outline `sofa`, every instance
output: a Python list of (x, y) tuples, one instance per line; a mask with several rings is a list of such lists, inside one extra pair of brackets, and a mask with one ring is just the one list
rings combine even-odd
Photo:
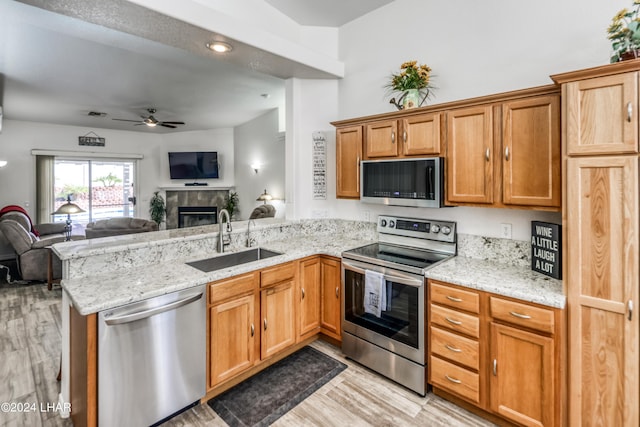
[(158, 231), (158, 224), (153, 221), (137, 218), (117, 217), (119, 218), (111, 218), (88, 223), (85, 229), (86, 238), (88, 239), (113, 236), (154, 231)]
[(275, 216), (276, 211), (275, 207), (269, 204), (264, 204), (255, 208), (252, 212), (249, 219), (271, 218)]

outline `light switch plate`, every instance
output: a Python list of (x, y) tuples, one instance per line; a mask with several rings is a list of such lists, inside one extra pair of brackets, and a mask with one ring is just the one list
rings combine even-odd
[(512, 224), (508, 223), (501, 223), (501, 229), (500, 234), (501, 238), (508, 239), (512, 239)]

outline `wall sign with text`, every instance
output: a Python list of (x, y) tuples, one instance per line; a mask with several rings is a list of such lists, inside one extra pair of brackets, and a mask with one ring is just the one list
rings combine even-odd
[(531, 266), (532, 270), (549, 276), (558, 279), (562, 279), (562, 270), (561, 253), (562, 249), (561, 238), (561, 225), (537, 221), (532, 221), (531, 236), (531, 245), (532, 249)]

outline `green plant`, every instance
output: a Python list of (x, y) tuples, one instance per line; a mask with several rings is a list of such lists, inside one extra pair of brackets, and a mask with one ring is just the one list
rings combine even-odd
[(636, 51), (640, 49), (640, 0), (634, 0), (630, 11), (626, 8), (621, 10), (614, 16), (611, 24), (608, 29), (608, 37), (612, 44), (612, 54), (610, 60), (612, 63), (620, 61), (626, 53), (632, 57), (638, 57)]
[(65, 184), (60, 191), (56, 193), (56, 198), (66, 200), (68, 194), (80, 195), (81, 194), (88, 194), (88, 187), (80, 185), (69, 184)]
[(229, 217), (232, 218), (237, 206), (239, 202), (239, 197), (237, 192), (230, 191), (226, 197), (225, 195), (225, 202), (224, 209), (226, 209), (229, 213)]
[(115, 186), (115, 184), (123, 182), (122, 181), (122, 179), (114, 175), (110, 172), (108, 175), (101, 177), (96, 178), (92, 181), (95, 182), (101, 182), (104, 187), (111, 187)]
[(390, 93), (399, 92), (400, 97), (397, 103), (393, 97), (390, 102), (400, 109), (400, 105), (404, 99), (411, 90), (418, 90), (418, 97), (423, 99), (418, 103), (421, 105), (430, 97), (433, 87), (431, 83), (431, 68), (424, 64), (418, 65), (416, 61), (407, 61), (401, 65), (401, 71), (396, 74), (391, 74), (391, 78), (390, 82), (386, 87)]
[(163, 222), (166, 214), (165, 202), (164, 198), (160, 195), (158, 191), (155, 191), (154, 194), (150, 200), (150, 207), (149, 211), (151, 219), (159, 225)]

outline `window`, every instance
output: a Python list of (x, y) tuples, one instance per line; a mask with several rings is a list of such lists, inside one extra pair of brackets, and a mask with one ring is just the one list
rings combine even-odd
[[(72, 221), (84, 224), (101, 219), (117, 217), (134, 217), (136, 201), (134, 187), (135, 168), (136, 162), (132, 160), (115, 160), (97, 159), (93, 160), (55, 157), (54, 166), (54, 192), (55, 200), (53, 210), (65, 203), (68, 197), (86, 212), (74, 215)], [(64, 216), (56, 216), (54, 221), (59, 222), (67, 220)]]

